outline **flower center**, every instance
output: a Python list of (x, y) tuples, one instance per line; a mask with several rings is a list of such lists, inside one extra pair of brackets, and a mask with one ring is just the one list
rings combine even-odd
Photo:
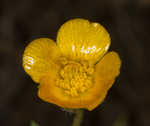
[(61, 88), (64, 89), (64, 92), (69, 95), (73, 97), (78, 96), (82, 93), (83, 93), (89, 89), (92, 85), (92, 75), (94, 71), (94, 69), (93, 67), (89, 67), (88, 63), (86, 62), (81, 62), (81, 63), (73, 61), (63, 60), (61, 61), (62, 65), (62, 69), (60, 71), (59, 75), (60, 75), (58, 80), (57, 78), (57, 82), (56, 85)]

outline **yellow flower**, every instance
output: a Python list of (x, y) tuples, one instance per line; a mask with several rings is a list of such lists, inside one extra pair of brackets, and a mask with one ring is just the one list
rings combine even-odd
[(24, 52), (23, 59), (23, 65), (24, 69), (32, 78), (36, 83), (39, 83), (38, 96), (42, 99), (47, 102), (52, 103), (64, 108), (76, 109), (79, 108), (85, 108), (89, 110), (92, 110), (100, 104), (104, 99), (109, 89), (114, 82), (116, 77), (119, 75), (120, 71), (121, 60), (116, 52), (110, 52), (106, 53), (109, 47), (110, 43), (110, 37), (108, 33), (103, 26), (98, 23), (92, 23), (87, 20), (83, 19), (74, 19), (69, 21), (62, 25), (58, 32), (57, 37), (56, 43), (52, 40), (47, 38), (43, 38), (37, 39), (31, 42), (26, 48)]

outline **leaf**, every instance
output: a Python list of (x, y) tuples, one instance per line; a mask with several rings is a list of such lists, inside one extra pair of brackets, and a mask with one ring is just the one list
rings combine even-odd
[(33, 120), (30, 121), (30, 126), (38, 126), (40, 125)]

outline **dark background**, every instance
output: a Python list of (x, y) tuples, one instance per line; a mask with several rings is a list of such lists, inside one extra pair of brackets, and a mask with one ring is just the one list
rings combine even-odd
[(82, 126), (150, 126), (150, 66), (149, 54), (150, 40), (150, 0), (47, 0), (43, 1), (33, 0), (0, 0), (0, 126), (29, 126), (30, 120), (34, 120), (42, 126), (71, 126), (73, 114), (62, 111), (61, 109), (54, 105), (44, 102), (37, 97), (37, 86), (24, 71), (21, 65), (22, 55), (25, 47), (33, 39), (41, 37), (49, 37), (55, 40), (56, 38), (57, 31), (62, 24), (66, 21), (73, 18), (85, 18), (91, 21), (99, 22), (106, 27), (112, 38), (112, 42), (110, 50), (114, 50), (118, 52), (122, 60), (121, 74), (117, 79), (114, 85), (109, 92), (104, 102), (92, 112), (85, 111), (84, 121), (83, 121)]

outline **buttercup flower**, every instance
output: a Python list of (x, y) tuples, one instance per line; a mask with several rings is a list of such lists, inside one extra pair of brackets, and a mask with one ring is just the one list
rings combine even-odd
[(27, 46), (24, 52), (23, 59), (23, 65), (24, 69), (31, 77), (36, 83), (39, 83), (38, 96), (42, 99), (47, 102), (52, 103), (64, 108), (76, 109), (81, 108), (85, 108), (89, 110), (92, 110), (100, 104), (104, 99), (109, 89), (112, 85), (119, 74), (120, 70), (121, 61), (117, 53), (113, 51), (106, 53), (110, 45), (110, 37), (108, 33), (103, 26), (98, 23), (92, 23), (87, 20), (83, 19), (74, 19), (67, 22), (61, 26), (58, 32), (57, 37), (56, 43), (52, 40), (48, 38), (40, 38), (33, 41)]

